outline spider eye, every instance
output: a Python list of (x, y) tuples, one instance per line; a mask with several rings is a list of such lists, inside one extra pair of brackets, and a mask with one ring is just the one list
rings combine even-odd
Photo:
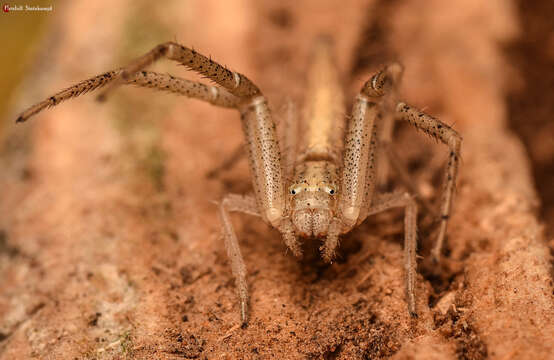
[(291, 187), (289, 192), (291, 195), (295, 195), (301, 192), (302, 191), (302, 187), (300, 186), (294, 186), (296, 187)]
[(335, 190), (331, 189), (329, 190), (329, 194), (333, 195), (335, 192)]
[(336, 192), (337, 191), (333, 188), (326, 186), (324, 189), (326, 193), (328, 193), (330, 195), (334, 195)]

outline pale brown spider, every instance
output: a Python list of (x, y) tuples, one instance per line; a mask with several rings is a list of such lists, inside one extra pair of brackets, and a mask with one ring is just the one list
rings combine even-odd
[[(245, 196), (230, 194), (224, 197), (219, 206), (226, 246), (239, 295), (241, 322), (246, 325), (248, 297), (245, 266), (234, 230), (229, 217), (230, 210), (258, 216), (281, 233), (285, 243), (295, 256), (301, 256), (301, 246), (297, 237), (324, 238), (321, 250), (323, 259), (329, 263), (334, 257), (340, 235), (348, 232), (361, 223), (370, 215), (395, 207), (405, 207), (405, 230), (404, 251), (408, 310), (415, 317), (416, 239), (416, 222), (417, 208), (415, 200), (406, 193), (376, 194), (377, 156), (380, 145), (393, 160), (395, 151), (389, 146), (393, 120), (397, 118), (405, 121), (449, 146), (449, 156), (440, 209), (440, 229), (432, 254), (435, 260), (439, 259), (450, 213), (460, 157), (461, 136), (448, 125), (402, 102), (395, 102), (395, 90), (403, 70), (397, 63), (387, 66), (368, 80), (355, 99), (351, 115), (343, 135), (343, 96), (332, 57), (331, 41), (320, 39), (316, 42), (309, 71), (304, 114), (301, 124), (303, 138), (296, 142), (295, 111), (291, 106), (285, 124), (284, 146), (280, 149), (275, 128), (266, 99), (258, 88), (244, 75), (231, 71), (194, 50), (173, 42), (161, 44), (126, 67), (99, 75), (66, 89), (31, 107), (18, 117), (17, 122), (24, 121), (44, 109), (86, 92), (108, 85), (102, 96), (119, 85), (129, 84), (167, 91), (206, 101), (217, 106), (239, 109), (246, 141), (254, 191), (254, 195)], [(162, 57), (176, 61), (215, 82), (218, 86), (212, 86), (167, 75), (142, 70)]]

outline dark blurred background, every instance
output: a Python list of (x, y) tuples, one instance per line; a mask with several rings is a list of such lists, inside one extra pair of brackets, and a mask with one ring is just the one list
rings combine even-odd
[(533, 1), (519, 0), (517, 4), (520, 16), (521, 36), (505, 50), (512, 64), (518, 69), (521, 83), (513, 88), (508, 98), (508, 117), (512, 128), (524, 142), (532, 161), (534, 178), (542, 203), (541, 214), (547, 225), (547, 236), (551, 239), (554, 235), (554, 19), (554, 1), (549, 0)]

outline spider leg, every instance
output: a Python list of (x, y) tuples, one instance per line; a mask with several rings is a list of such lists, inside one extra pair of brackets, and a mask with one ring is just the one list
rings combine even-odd
[(122, 84), (134, 74), (138, 72), (160, 59), (165, 58), (175, 61), (213, 81), (234, 95), (241, 98), (249, 98), (255, 95), (261, 94), (259, 89), (245, 76), (239, 73), (231, 71), (218, 63), (192, 49), (174, 42), (166, 42), (155, 47), (150, 51), (144, 55), (136, 59), (123, 69), (119, 80), (111, 84), (104, 92), (101, 96), (105, 96), (117, 86)]
[(413, 317), (417, 316), (415, 301), (415, 284), (417, 272), (417, 263), (416, 259), (417, 245), (417, 205), (414, 199), (407, 193), (389, 193), (385, 194), (380, 194), (375, 196), (373, 205), (369, 208), (367, 216), (382, 212), (395, 207), (405, 207), (404, 226), (404, 262), (407, 299), (409, 312)]
[[(389, 145), (392, 141), (395, 123), (394, 107), (397, 101), (398, 84), (400, 83), (403, 73), (403, 67), (398, 63), (394, 62), (386, 66), (369, 79), (364, 85), (362, 92), (373, 98), (383, 97), (379, 102), (381, 109), (382, 119), (379, 125), (379, 142), (382, 148), (381, 151), (388, 155), (387, 149), (392, 148)], [(395, 165), (389, 163), (390, 157), (386, 156), (385, 158), (379, 158), (379, 170), (377, 174), (377, 183), (381, 186), (386, 185), (390, 175), (390, 167)]]
[[(436, 262), (440, 261), (441, 252), (444, 241), (448, 221), (450, 214), (453, 196), (455, 187), (459, 164), (462, 138), (454, 129), (438, 120), (400, 101), (396, 106), (395, 111), (398, 118), (407, 121), (418, 129), (446, 144), (450, 148), (449, 161), (445, 173), (444, 187), (441, 198), (440, 217), (440, 227), (437, 239), (431, 253), (434, 261)], [(397, 64), (392, 64), (376, 74), (365, 83), (359, 96), (363, 96), (376, 102), (381, 105), (387, 96), (395, 86), (399, 79), (401, 74), (401, 67)], [(393, 165), (397, 168), (401, 178), (406, 178), (406, 174), (402, 175), (403, 169), (398, 161), (393, 161)], [(394, 151), (386, 151), (392, 159), (396, 157)], [(390, 141), (384, 138), (385, 148), (389, 146)], [(431, 206), (424, 203), (425, 208)], [(405, 179), (406, 184), (410, 182)]]
[(427, 199), (422, 196), (412, 180), (394, 148), (392, 140), (396, 118), (395, 107), (397, 100), (398, 86), (401, 81), (403, 72), (403, 67), (398, 63), (391, 63), (373, 76), (364, 85), (362, 89), (368, 96), (384, 98), (379, 102), (381, 107), (382, 120), (379, 124), (380, 130), (378, 134), (379, 137), (380, 151), (384, 153), (387, 161), (379, 159), (377, 178), (377, 182), (380, 186), (386, 184), (390, 173), (390, 168), (394, 169), (400, 180), (424, 207), (426, 211), (436, 217), (437, 213)]
[(450, 215), (460, 160), (462, 137), (452, 128), (446, 124), (404, 103), (401, 102), (397, 105), (396, 110), (400, 118), (408, 122), (428, 135), (439, 140), (449, 147), (449, 158), (445, 173), (444, 187), (441, 198), (440, 217), (440, 230), (434, 247), (431, 252), (434, 262), (440, 261), (441, 252), (444, 241), (447, 226)]
[[(274, 123), (266, 100), (257, 87), (244, 75), (231, 71), (209, 58), (191, 49), (174, 42), (168, 42), (159, 45), (144, 55), (138, 58), (125, 68), (96, 76), (71, 87), (31, 107), (20, 115), (16, 121), (23, 121), (47, 107), (55, 105), (62, 101), (107, 85), (109, 90), (126, 83), (136, 80), (135, 85), (152, 87), (154, 77), (159, 81), (164, 80), (163, 90), (168, 90), (175, 85), (185, 86), (185, 94), (204, 99), (207, 92), (212, 96), (208, 100), (222, 106), (236, 106), (241, 114), (242, 125), (247, 145), (256, 199), (263, 219), (278, 229), (285, 213), (285, 200), (280, 151)], [(163, 79), (163, 75), (146, 72), (145, 76), (142, 69), (163, 57), (176, 61), (213, 81), (228, 92), (224, 92), (217, 87), (211, 87), (187, 80)], [(236, 101), (232, 96), (238, 97)]]
[(237, 108), (239, 102), (239, 98), (233, 95), (221, 87), (208, 85), (202, 83), (180, 78), (172, 76), (168, 74), (162, 74), (150, 71), (140, 71), (126, 81), (127, 84), (135, 85), (140, 87), (144, 87), (162, 91), (166, 91), (192, 98), (198, 99), (219, 107), (232, 108)]
[[(250, 99), (256, 95), (261, 95), (259, 89), (245, 76), (239, 73), (231, 71), (207, 57), (191, 49), (173, 42), (168, 42), (159, 45), (143, 56), (138, 58), (125, 68), (104, 73), (83, 81), (56, 94), (26, 110), (17, 118), (16, 122), (22, 122), (46, 108), (56, 105), (65, 100), (102, 87), (106, 87), (99, 97), (100, 100), (104, 99), (109, 92), (135, 78), (135, 74), (154, 62), (163, 57), (176, 61), (213, 81), (225, 89), (230, 93), (240, 98)], [(185, 86), (191, 92), (195, 92), (193, 84), (201, 84), (196, 82), (188, 82)], [(217, 97), (218, 93), (217, 87), (210, 87), (210, 91)], [(152, 74), (147, 76), (154, 77)], [(163, 86), (172, 86), (168, 84)]]
[[(408, 307), (411, 314), (415, 316), (416, 240), (416, 223), (417, 207), (413, 198), (407, 195), (382, 195), (374, 196), (377, 182), (377, 155), (380, 143), (389, 157), (393, 159), (392, 164), (402, 176), (407, 177), (400, 163), (394, 160), (396, 155), (389, 145), (392, 132), (394, 116), (387, 115), (384, 119), (380, 114), (387, 111), (394, 93), (394, 86), (401, 76), (402, 68), (397, 63), (388, 66), (370, 78), (364, 85), (355, 100), (345, 139), (345, 149), (343, 157), (343, 171), (341, 181), (341, 192), (338, 199), (338, 214), (342, 227), (342, 233), (347, 232), (356, 225), (364, 221), (367, 216), (394, 207), (405, 207), (405, 246), (404, 250)], [(446, 182), (441, 209), (441, 226), (438, 239), (433, 251), (434, 258), (438, 261), (446, 230), (446, 226), (450, 210), (457, 172), (461, 141), (461, 137), (451, 128), (437, 120), (402, 103), (396, 105), (396, 112), (401, 119), (408, 121), (431, 136), (439, 139), (450, 147), (450, 161), (446, 171)], [(383, 125), (386, 129), (382, 132), (378, 131)], [(328, 254), (335, 249), (325, 249)], [(328, 239), (329, 244), (333, 244), (333, 239)], [(380, 134), (385, 139), (379, 139)]]
[(335, 218), (330, 222), (326, 238), (324, 244), (320, 248), (323, 260), (328, 263), (332, 263), (333, 259), (334, 259), (336, 254), (336, 250), (339, 244), (339, 236), (341, 232), (341, 227), (342, 223), (341, 223), (340, 219)]
[[(276, 132), (276, 127), (271, 115), (267, 101), (258, 88), (244, 75), (229, 70), (211, 59), (191, 49), (174, 42), (167, 42), (157, 46), (144, 55), (138, 58), (125, 68), (99, 75), (73, 86), (26, 110), (18, 117), (17, 121), (23, 121), (47, 107), (55, 105), (62, 101), (107, 85), (106, 90), (103, 95), (119, 86), (127, 83), (180, 93), (184, 95), (201, 99), (225, 107), (236, 107), (240, 112), (243, 132), (245, 137), (254, 190), (255, 202), (251, 200), (241, 202), (236, 198), (224, 199), (220, 208), (224, 224), (227, 248), (237, 280), (241, 306), (241, 317), (245, 322), (247, 296), (244, 263), (225, 208), (234, 206), (241, 211), (246, 208), (236, 206), (249, 204), (248, 209), (255, 209), (265, 222), (270, 224), (281, 232), (286, 243), (296, 255), (300, 255), (299, 244), (294, 235), (293, 226), (286, 213), (286, 200), (283, 181), (280, 149)], [(173, 60), (202, 75), (211, 80), (221, 87), (203, 85), (199, 83), (145, 71), (143, 69), (163, 57)]]
[[(413, 180), (411, 179), (409, 174), (393, 146), (390, 142), (385, 142), (380, 144), (384, 152), (388, 159), (386, 163), (390, 165), (398, 176), (400, 180), (406, 187), (410, 193), (415, 195), (417, 201), (421, 203), (426, 212), (427, 212), (437, 219), (438, 213), (436, 209), (432, 206), (430, 202), (420, 194), (419, 190)], [(381, 167), (379, 167), (379, 172), (381, 172)]]
[(343, 169), (341, 177), (341, 185), (338, 200), (339, 217), (343, 225), (341, 233), (346, 233), (366, 218), (375, 190), (377, 181), (378, 129), (377, 124), (381, 119), (378, 102), (380, 98), (371, 98), (365, 94), (361, 93), (355, 99), (345, 138), (343, 158)]
[[(292, 100), (287, 99), (283, 107), (279, 111), (278, 118), (281, 120), (277, 129), (281, 145), (282, 162), (284, 178), (286, 179), (291, 177), (294, 169), (294, 165), (296, 158), (296, 148), (298, 133), (298, 114), (296, 106)], [(215, 178), (221, 173), (234, 167), (246, 154), (243, 143), (234, 149), (229, 156), (226, 156), (224, 160), (216, 167), (206, 174), (207, 178)]]
[(228, 256), (231, 262), (231, 267), (234, 277), (239, 298), (241, 322), (245, 326), (248, 321), (248, 288), (246, 278), (247, 271), (240, 249), (239, 243), (229, 216), (229, 212), (241, 212), (256, 216), (261, 216), (257, 210), (256, 202), (254, 198), (250, 196), (244, 196), (233, 194), (227, 194), (219, 205), (219, 212), (223, 226), (223, 235)]
[[(202, 83), (184, 79), (166, 74), (162, 74), (149, 71), (144, 71), (137, 73), (125, 80), (125, 84), (129, 84), (173, 93), (205, 101), (217, 106), (231, 108), (236, 108), (239, 102), (238, 98), (220, 87), (202, 84)], [(64, 101), (103, 87), (121, 77), (123, 70), (119, 69), (104, 73), (78, 83), (61, 91), (38, 103), (32, 106), (20, 114), (16, 121), (23, 122), (45, 109), (59, 104)]]

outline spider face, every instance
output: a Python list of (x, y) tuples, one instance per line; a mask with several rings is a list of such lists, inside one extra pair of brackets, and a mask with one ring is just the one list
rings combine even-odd
[(292, 221), (295, 227), (297, 235), (304, 237), (323, 237), (327, 234), (328, 226), (335, 213), (336, 201), (335, 199), (337, 191), (335, 184), (336, 171), (334, 165), (325, 161), (308, 161), (296, 169), (295, 183), (289, 187), (289, 193), (291, 197)]
[(327, 233), (328, 226), (332, 216), (332, 212), (330, 209), (329, 204), (331, 200), (329, 195), (318, 191), (312, 192), (305, 191), (294, 197), (293, 206), (292, 220), (296, 229), (297, 235), (304, 237), (324, 237)]

